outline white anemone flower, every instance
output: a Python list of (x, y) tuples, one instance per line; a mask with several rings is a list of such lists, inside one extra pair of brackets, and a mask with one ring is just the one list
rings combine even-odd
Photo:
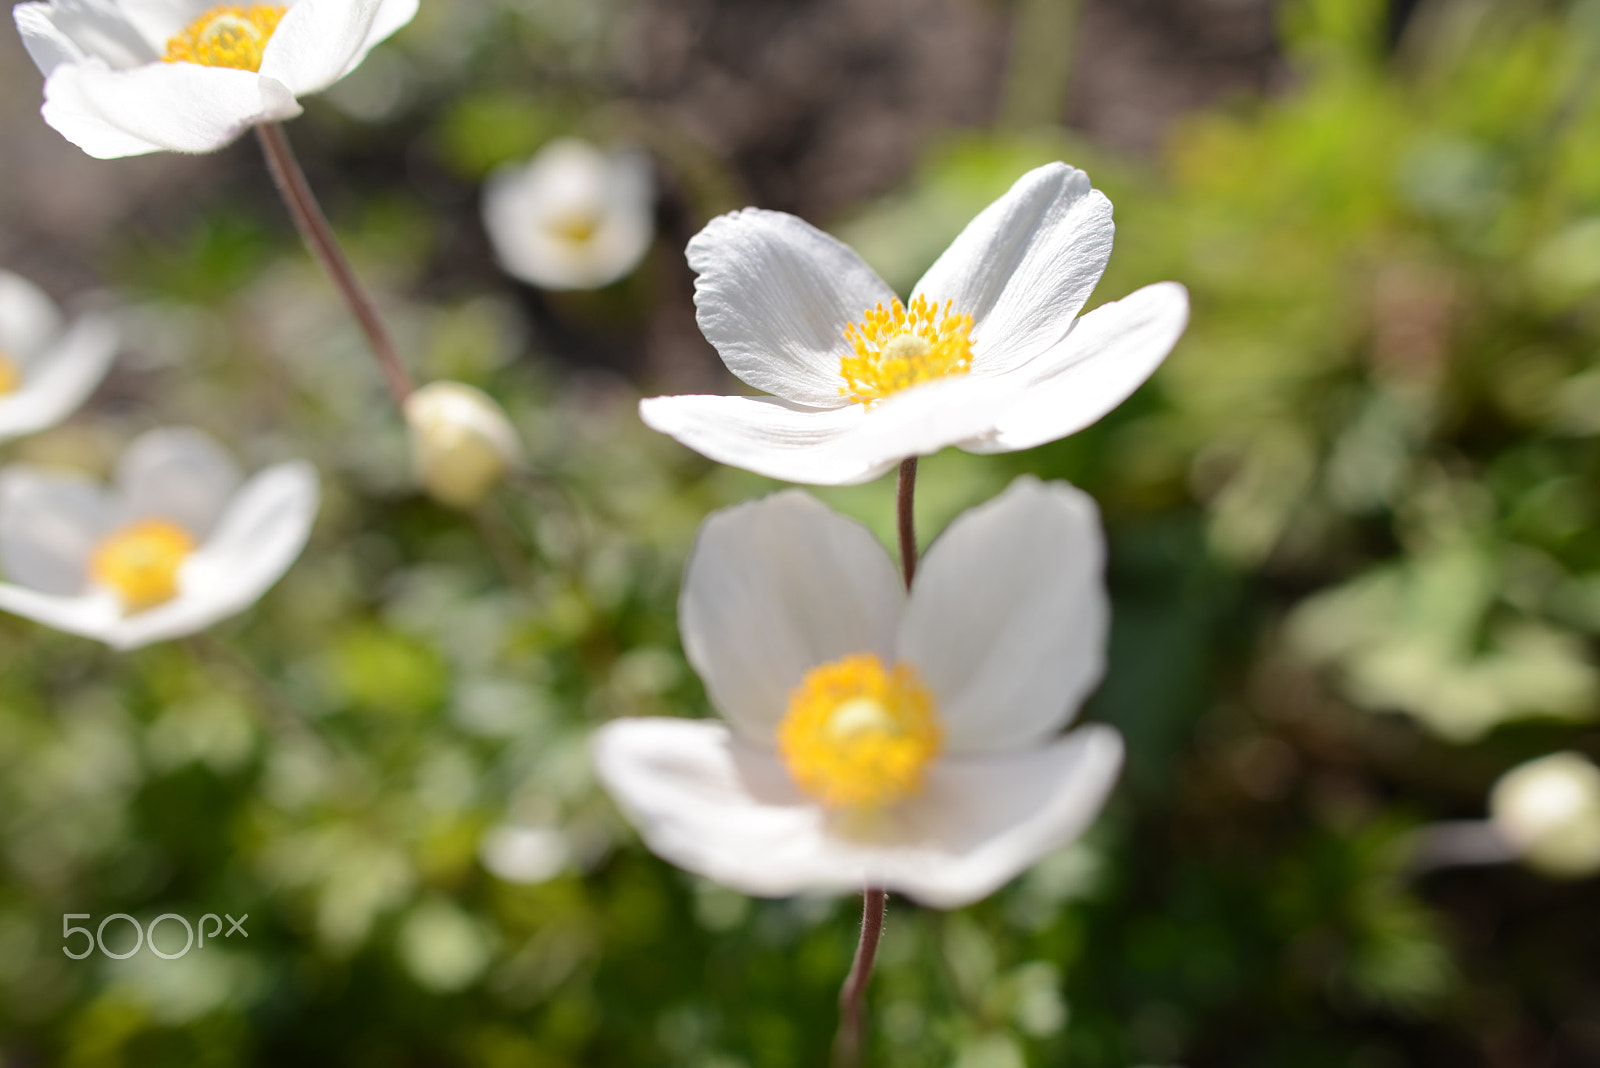
[(653, 238), (653, 183), (648, 159), (639, 151), (623, 149), (607, 153), (579, 139), (565, 138), (552, 141), (526, 163), (506, 165), (493, 173), (484, 185), (483, 221), (500, 263), (511, 275), (539, 287), (554, 290), (594, 289), (612, 283), (632, 271), (647, 252)]
[(1600, 770), (1586, 755), (1564, 750), (1521, 764), (1504, 774), (1493, 787), (1490, 798), (1491, 824), (1528, 865), (1544, 873), (1558, 878), (1581, 878), (1600, 873)]
[(1092, 725), (1061, 733), (1103, 672), (1109, 609), (1102, 579), (1104, 549), (1094, 502), (1071, 486), (1022, 478), (998, 498), (959, 517), (930, 548), (907, 595), (888, 555), (868, 531), (796, 489), (722, 511), (705, 522), (687, 568), (679, 613), (685, 649), (723, 722), (661, 718), (615, 720), (597, 731), (594, 755), (599, 776), (657, 854), (684, 868), (745, 893), (765, 896), (884, 887), (939, 908), (957, 908), (991, 893), (1046, 853), (1078, 837), (1097, 815), (1122, 765), (1122, 738), (1110, 726)]
[(0, 442), (49, 428), (76, 411), (103, 379), (115, 356), (119, 338), (108, 317), (90, 313), (67, 325), (49, 297), (30, 281), (9, 272), (0, 271)]
[(733, 374), (771, 397), (680, 396), (646, 399), (639, 406), (643, 422), (712, 459), (784, 481), (829, 485), (868, 482), (905, 459), (955, 445), (978, 454), (1028, 449), (1082, 430), (1118, 405), (1145, 381), (1171, 350), (1188, 321), (1188, 292), (1176, 282), (1157, 283), (1075, 319), (1106, 267), (1114, 238), (1110, 204), (1083, 172), (1057, 162), (1029, 172), (971, 222), (917, 284), (907, 305), (847, 246), (793, 215), (750, 208), (713, 219), (688, 245), (688, 263), (698, 274), (695, 297), (699, 326)]
[(482, 390), (459, 382), (438, 379), (412, 392), (403, 404), (415, 476), (424, 489), (439, 502), (462, 510), (477, 506), (506, 474), (521, 464), (522, 452), (519, 436), (502, 408)]
[(281, 577), (306, 545), (318, 505), (319, 491), (315, 470), (303, 460), (277, 464), (244, 481), (234, 460), (209, 436), (190, 428), (162, 428), (142, 434), (121, 454), (111, 490), (84, 476), (15, 465), (0, 473), (0, 564), (9, 582), (0, 583), (0, 609), (124, 650), (192, 633), (248, 608)]
[(12, 11), (26, 48), (45, 78), (42, 114), (47, 123), (92, 157), (115, 158), (165, 150), (198, 154), (218, 150), (255, 124), (285, 120), (301, 114), (297, 98), (324, 90), (354, 70), (372, 48), (411, 20), (419, 0), (282, 0), (234, 4), (205, 0), (47, 0), (17, 5)]

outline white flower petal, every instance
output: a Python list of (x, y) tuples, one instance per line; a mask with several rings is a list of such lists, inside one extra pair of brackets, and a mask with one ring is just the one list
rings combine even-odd
[(1041, 748), (989, 756), (943, 759), (929, 769), (925, 793), (902, 806), (899, 814), (906, 845), (894, 851), (882, 871), (881, 884), (901, 891), (930, 907), (959, 908), (989, 895), (1046, 854), (1076, 839), (1093, 823), (1115, 783), (1122, 764), (1123, 744), (1120, 735), (1110, 727), (1091, 723)]
[(993, 434), (996, 419), (1016, 398), (1021, 382), (984, 380), (968, 376), (935, 381), (894, 394), (870, 409), (857, 404), (830, 410), (806, 409), (779, 399), (698, 395), (650, 398), (640, 403), (641, 420), (711, 459), (780, 480), (817, 485), (851, 485), (873, 480), (910, 457), (931, 454), (946, 446), (976, 443)]
[(232, 456), (207, 434), (189, 427), (171, 427), (154, 429), (141, 435), (125, 449), (117, 463), (115, 481), (120, 499), (121, 523), (154, 516), (176, 522), (202, 541), (208, 537), (241, 480), (241, 471)]
[(319, 494), (316, 470), (306, 462), (294, 461), (269, 467), (249, 480), (229, 504), (211, 536), (184, 564), (179, 574), (180, 593), (173, 600), (120, 620), (106, 632), (105, 639), (116, 648), (127, 649), (195, 632), (250, 607), (284, 574), (303, 549), (309, 537), (318, 506)]
[(688, 265), (698, 274), (695, 295), (698, 324), (731, 372), (755, 388), (796, 403), (823, 409), (842, 406), (840, 360), (850, 351), (843, 330), (881, 302), (886, 308), (896, 295), (849, 247), (793, 215), (773, 211), (747, 209), (714, 218), (687, 246)]
[(358, 63), (370, 46), (367, 41), (380, 6), (380, 0), (299, 0), (282, 17), (263, 51), (260, 72), (263, 77), (279, 82), (296, 96), (319, 92), (341, 78)]
[(400, 29), (411, 22), (419, 9), (419, 0), (380, 0), (378, 10), (369, 29), (361, 54), (357, 56), (352, 67), (360, 61), (371, 48), (386, 40)]
[(839, 446), (845, 434), (861, 425), (867, 412), (858, 405), (831, 410), (804, 409), (776, 398), (702, 395), (682, 395), (646, 399), (640, 402), (640, 418), (646, 425), (673, 438), (710, 459), (784, 481), (821, 485), (846, 485), (869, 481), (893, 467), (897, 460), (880, 458), (875, 463)]
[(1105, 304), (1079, 319), (1064, 340), (1027, 370), (1041, 379), (998, 418), (995, 435), (971, 450), (986, 453), (1022, 450), (1064, 437), (1087, 427), (1121, 404), (1158, 368), (1182, 334), (1188, 319), (1188, 291), (1176, 282), (1149, 285), (1116, 302)]
[(0, 563), (7, 579), (44, 594), (77, 595), (86, 588), (88, 559), (113, 521), (113, 504), (102, 487), (86, 477), (43, 470), (16, 464), (0, 474)]
[(806, 493), (791, 490), (715, 513), (703, 524), (687, 565), (679, 605), (679, 623), (686, 655), (701, 677), (715, 707), (747, 738), (765, 745), (785, 713), (791, 693), (811, 667), (854, 653), (890, 654), (905, 593), (887, 552), (866, 528), (835, 513)]
[(950, 753), (987, 753), (1017, 748), (1044, 739), (1067, 723), (1103, 673), (1110, 606), (1103, 586), (1104, 546), (1096, 505), (1085, 493), (1063, 483), (1043, 483), (1025, 475), (996, 499), (957, 518), (934, 543), (920, 565), (899, 633), (898, 656), (915, 664), (936, 696)]
[(679, 720), (629, 719), (606, 724), (594, 736), (594, 760), (600, 778), (657, 854), (688, 870), (752, 895), (779, 896), (805, 891), (847, 892), (871, 885), (905, 893), (932, 907), (959, 908), (992, 892), (1045, 853), (1075, 838), (1092, 822), (1115, 779), (1121, 760), (1121, 737), (1103, 725), (1084, 728), (1042, 749), (986, 758), (943, 761), (931, 769), (925, 795), (886, 814), (880, 833), (870, 840), (841, 835), (823, 808), (797, 791), (779, 759), (740, 741), (722, 724)]
[(1111, 203), (1091, 185), (1086, 173), (1055, 162), (1023, 175), (1009, 191), (974, 218), (919, 282), (914, 292), (940, 304), (951, 299), (955, 311), (973, 315), (973, 374), (987, 375), (1007, 373), (1029, 362), (1062, 338), (1099, 280), (1109, 258), (1114, 236)]
[(42, 113), (47, 123), (92, 156), (111, 158), (161, 149), (194, 153), (215, 151), (233, 140), (254, 124), (295, 118), (302, 110), (285, 85), (254, 72), (181, 63), (155, 63), (127, 70), (112, 70), (89, 64), (61, 64), (47, 78)]
[(55, 0), (51, 3), (26, 3), (13, 8), (14, 18), (30, 56), (43, 74), (48, 77), (60, 64), (95, 60), (113, 69), (124, 69), (155, 62), (161, 53), (137, 28), (114, 0)]
[(118, 335), (110, 320), (102, 316), (90, 315), (78, 321), (59, 342), (28, 365), (21, 384), (14, 392), (0, 396), (0, 442), (55, 425), (78, 409), (104, 377), (117, 351)]
[[(169, 42), (204, 14), (220, 5), (214, 0), (117, 0), (120, 15), (142, 36), (157, 57), (165, 54)], [(283, 6), (290, 6), (298, 0), (288, 0)]]
[(53, 301), (34, 283), (11, 272), (0, 270), (0, 356), (21, 367), (25, 365), (46, 348), (59, 334), (62, 328), (61, 317)]
[(114, 595), (105, 590), (93, 590), (87, 593), (69, 596), (46, 593), (7, 583), (0, 583), (0, 610), (24, 617), (57, 630), (81, 636), (103, 640), (120, 619), (121, 607)]

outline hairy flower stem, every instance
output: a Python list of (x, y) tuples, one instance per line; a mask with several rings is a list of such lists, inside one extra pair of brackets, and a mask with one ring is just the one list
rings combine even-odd
[[(885, 890), (868, 887), (863, 894), (863, 915), (860, 939), (852, 966), (840, 993), (840, 1022), (833, 1046), (835, 1068), (853, 1068), (860, 1064), (865, 1021), (864, 1002), (885, 920), (887, 897)], [(911, 587), (917, 565), (917, 546), (914, 518), (914, 496), (918, 458), (912, 457), (903, 461), (899, 469), (897, 487), (897, 524), (903, 575), (907, 590)]]
[(402, 406), (413, 389), (411, 379), (400, 360), (389, 335), (344, 255), (332, 230), (309, 185), (280, 124), (268, 122), (256, 125), (255, 129), (274, 181), (300, 232), (310, 249), (327, 271), (357, 320), (378, 362), (386, 384), (397, 405)]

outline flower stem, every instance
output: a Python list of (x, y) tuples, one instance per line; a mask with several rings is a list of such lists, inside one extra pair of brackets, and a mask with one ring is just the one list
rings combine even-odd
[(357, 320), (378, 362), (387, 386), (397, 405), (402, 406), (413, 389), (410, 377), (399, 358), (389, 335), (370, 300), (362, 289), (310, 187), (280, 124), (269, 122), (256, 125), (255, 130), (274, 181), (307, 245), (329, 274)]
[(840, 1023), (834, 1044), (833, 1061), (836, 1068), (855, 1068), (860, 1062), (865, 1019), (864, 996), (870, 978), (883, 928), (886, 910), (886, 891), (870, 888), (864, 891), (861, 935), (851, 970), (840, 993)]
[[(883, 889), (868, 887), (863, 891), (863, 915), (860, 939), (852, 966), (840, 993), (840, 1025), (834, 1041), (833, 1059), (836, 1068), (854, 1068), (860, 1063), (865, 1020), (864, 1001), (882, 934), (888, 896)], [(907, 590), (911, 587), (917, 565), (917, 544), (914, 519), (914, 493), (918, 458), (912, 457), (901, 462), (897, 485), (897, 527), (903, 574)]]
[(917, 562), (917, 545), (914, 516), (914, 495), (918, 461), (915, 456), (902, 461), (899, 469), (897, 487), (898, 539), (905, 586), (910, 589), (915, 573)]

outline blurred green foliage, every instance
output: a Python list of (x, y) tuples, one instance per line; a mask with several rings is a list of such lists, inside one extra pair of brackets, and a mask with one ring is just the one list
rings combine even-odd
[[(1097, 302), (1168, 277), (1191, 287), (1194, 322), (1157, 381), (1091, 431), (1017, 457), (938, 456), (924, 462), (918, 507), (924, 540), (1021, 471), (1074, 480), (1101, 500), (1112, 535), (1112, 670), (1085, 714), (1120, 726), (1130, 741), (1127, 782), (1090, 839), (1054, 854), (987, 902), (948, 916), (894, 901), (872, 1001), (874, 1063), (901, 1065), (1293, 1068), (1596, 1063), (1600, 947), (1594, 882), (1558, 886), (1511, 868), (1414, 877), (1407, 868), (1416, 828), (1432, 820), (1481, 816), (1488, 783), (1517, 760), (1558, 747), (1598, 752), (1594, 639), (1600, 628), (1600, 465), (1600, 3), (1425, 3), (1392, 48), (1378, 0), (1295, 0), (1279, 13), (1290, 87), (1272, 99), (1239, 99), (1180, 122), (1158, 162), (1113, 159), (1064, 130), (946, 136), (897, 190), (835, 222), (903, 290), (972, 214), (1031, 165), (1061, 157), (1086, 168), (1115, 202), (1122, 233)], [(425, 4), (419, 22), (295, 128), (357, 260), (417, 369), (482, 385), (506, 405), (527, 440), (534, 474), (470, 520), (420, 500), (409, 487), (402, 434), (352, 329), (269, 200), (243, 205), (238, 187), (206, 195), (186, 233), (130, 234), (113, 269), (133, 301), (131, 355), (96, 411), (12, 449), (14, 457), (106, 468), (120, 441), (156, 421), (206, 425), (257, 463), (303, 454), (323, 471), (326, 500), (311, 549), (256, 609), (202, 637), (122, 656), (11, 618), (0, 626), (0, 1064), (80, 1067), (287, 1064), (783, 1068), (824, 1064), (856, 931), (851, 901), (753, 901), (675, 871), (645, 853), (591, 780), (587, 733), (610, 716), (708, 713), (676, 640), (678, 571), (702, 516), (771, 484), (703, 461), (637, 425), (634, 388), (608, 372), (553, 369), (561, 339), (594, 331), (628, 343), (679, 290), (656, 276), (554, 307), (495, 276), (473, 234), (469, 183), (560, 132), (628, 131), (655, 151), (678, 212), (698, 220), (726, 206), (741, 181), (693, 139), (616, 100), (606, 43), (629, 12), (621, 3)], [(62, 956), (60, 916), (248, 914), (247, 931), (176, 960)], [(822, 493), (889, 539), (891, 486)]]

